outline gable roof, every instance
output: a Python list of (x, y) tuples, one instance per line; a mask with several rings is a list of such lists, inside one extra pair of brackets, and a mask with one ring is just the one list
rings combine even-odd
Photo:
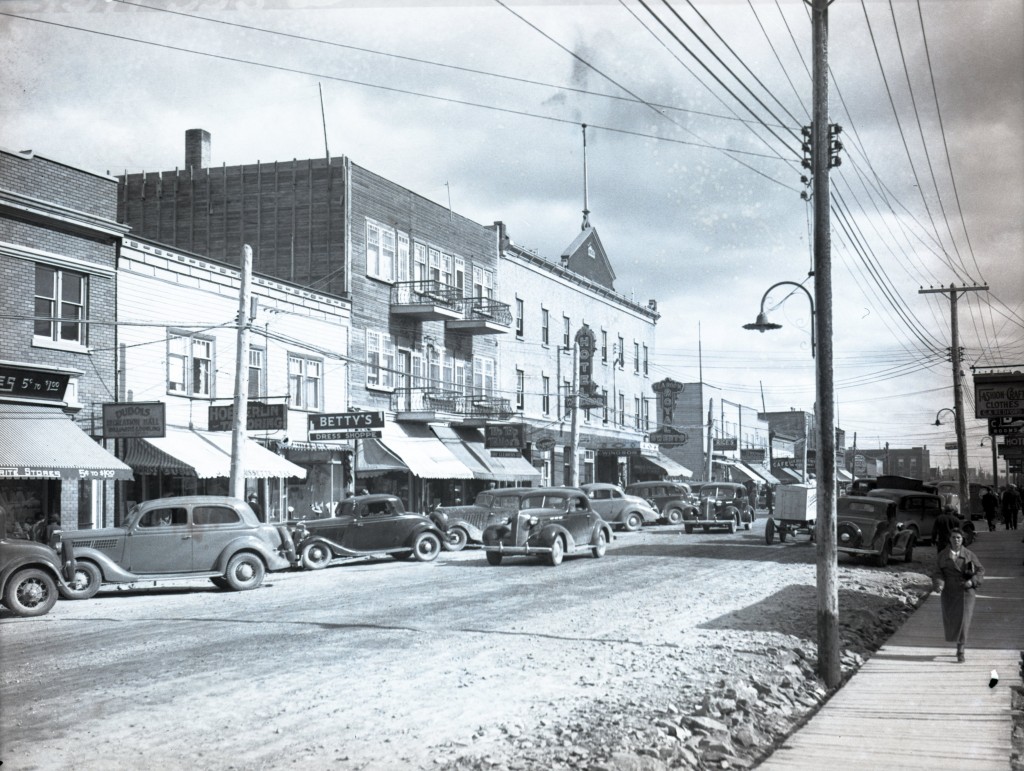
[(610, 289), (614, 289), (614, 281), (616, 277), (596, 229), (591, 226), (586, 226), (563, 252), (561, 256), (562, 265), (576, 273), (586, 277), (597, 283)]

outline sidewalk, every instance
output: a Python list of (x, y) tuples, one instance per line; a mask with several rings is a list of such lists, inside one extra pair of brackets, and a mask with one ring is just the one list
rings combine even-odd
[[(825, 705), (818, 713), (757, 768), (763, 771), (841, 769), (996, 769), (1006, 771), (1010, 768), (1012, 716), (1010, 686), (1020, 686), (1019, 661), (1024, 645), (1024, 529), (981, 531), (971, 547), (986, 568), (986, 578), (978, 593), (965, 664), (955, 663), (955, 644), (944, 642), (938, 596), (931, 594), (892, 637)], [(999, 672), (998, 686), (989, 689), (990, 670)]]

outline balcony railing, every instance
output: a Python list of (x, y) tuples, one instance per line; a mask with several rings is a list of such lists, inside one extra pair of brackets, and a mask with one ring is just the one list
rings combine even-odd
[(512, 323), (512, 313), (508, 304), (486, 297), (463, 297), (460, 290), (436, 280), (401, 281), (392, 286), (390, 292), (390, 307), (392, 313), (417, 318), (421, 320), (444, 320), (450, 330), (470, 334), (498, 334), (509, 331)]
[(446, 413), (457, 416), (479, 419), (508, 420), (513, 414), (509, 399), (483, 395), (472, 394), (433, 387), (416, 387), (397, 391), (391, 395), (391, 408), (396, 414), (405, 413), (423, 413), (431, 415), (439, 413)]
[(492, 298), (480, 297), (461, 298), (459, 302), (465, 320), (486, 321), (506, 327), (510, 327), (512, 322), (512, 314), (509, 305)]

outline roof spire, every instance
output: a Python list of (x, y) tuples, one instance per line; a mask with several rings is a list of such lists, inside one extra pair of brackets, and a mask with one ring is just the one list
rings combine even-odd
[(587, 125), (582, 123), (583, 145), (583, 187), (584, 199), (583, 218), (581, 230), (585, 230), (590, 227), (589, 217), (588, 198), (587, 158), (586, 157), (586, 131)]

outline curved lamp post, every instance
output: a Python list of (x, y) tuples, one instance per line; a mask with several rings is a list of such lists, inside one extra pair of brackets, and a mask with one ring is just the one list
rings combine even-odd
[(952, 414), (955, 420), (956, 415), (955, 410), (951, 408), (942, 408), (937, 412), (935, 421), (934, 425), (939, 426), (943, 425), (941, 422), (940, 417), (944, 412), (948, 412)]
[(762, 332), (783, 328), (781, 324), (770, 322), (764, 309), (765, 302), (771, 291), (780, 286), (789, 285), (800, 289), (805, 293), (810, 303), (811, 311), (811, 354), (814, 359), (816, 352), (815, 315), (814, 300), (807, 288), (797, 282), (789, 281), (781, 281), (768, 288), (761, 299), (760, 309), (756, 321), (743, 325), (743, 329), (754, 330)]

